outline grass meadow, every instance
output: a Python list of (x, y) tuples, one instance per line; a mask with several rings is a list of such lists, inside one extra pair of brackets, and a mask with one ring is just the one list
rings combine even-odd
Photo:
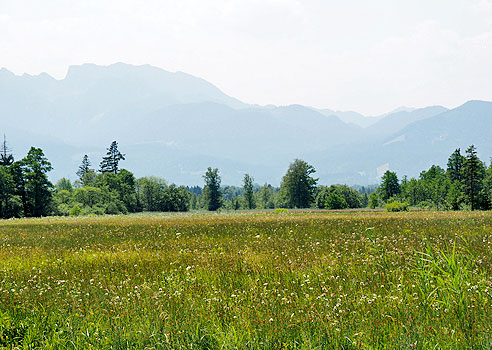
[(492, 212), (412, 212), (408, 213), (360, 212), (335, 213), (311, 212), (265, 213), (256, 212), (232, 214), (145, 215), (101, 217), (25, 219), (0, 222), (0, 347), (11, 349), (370, 349), (492, 349)]

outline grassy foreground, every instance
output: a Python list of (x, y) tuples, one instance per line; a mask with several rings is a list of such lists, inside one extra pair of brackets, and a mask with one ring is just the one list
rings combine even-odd
[(10, 348), (74, 349), (216, 349), (269, 349), (392, 348), (412, 349), (457, 348), (492, 349), (492, 213), (291, 213), (287, 214), (243, 213), (245, 214), (142, 216), (88, 218), (54, 218), (0, 222), (0, 347)]

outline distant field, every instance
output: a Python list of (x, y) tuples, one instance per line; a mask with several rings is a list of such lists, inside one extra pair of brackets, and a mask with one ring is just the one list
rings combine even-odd
[(429, 213), (417, 212), (395, 214), (366, 212), (326, 213), (295, 212), (278, 214), (271, 213), (150, 215), (85, 218), (51, 218), (0, 222), (0, 345), (6, 348), (79, 349), (216, 349), (249, 349), (400, 348), (404, 349), (465, 348), (492, 349), (492, 212)]

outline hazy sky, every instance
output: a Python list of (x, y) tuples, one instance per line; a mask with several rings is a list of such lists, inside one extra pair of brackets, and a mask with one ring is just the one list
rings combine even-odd
[(417, 107), (436, 104), (454, 107), (469, 99), (492, 99), (492, 0), (238, 0), (148, 0), (142, 1), (120, 0), (0, 0), (0, 65), (18, 74), (24, 73), (37, 74), (44, 71), (58, 78), (63, 78), (69, 65), (85, 63), (108, 64), (120, 61), (135, 64), (150, 64), (172, 71), (182, 71), (199, 76), (215, 84), (225, 92), (248, 103), (285, 105), (296, 103), (334, 109), (349, 109), (368, 114), (382, 113), (402, 105)]

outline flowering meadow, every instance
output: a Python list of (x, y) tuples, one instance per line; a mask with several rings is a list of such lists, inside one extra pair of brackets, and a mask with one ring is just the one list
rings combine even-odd
[(149, 215), (9, 220), (0, 222), (0, 347), (10, 349), (382, 349), (492, 348), (492, 212), (421, 212), (399, 213), (371, 212), (255, 212), (247, 213)]

